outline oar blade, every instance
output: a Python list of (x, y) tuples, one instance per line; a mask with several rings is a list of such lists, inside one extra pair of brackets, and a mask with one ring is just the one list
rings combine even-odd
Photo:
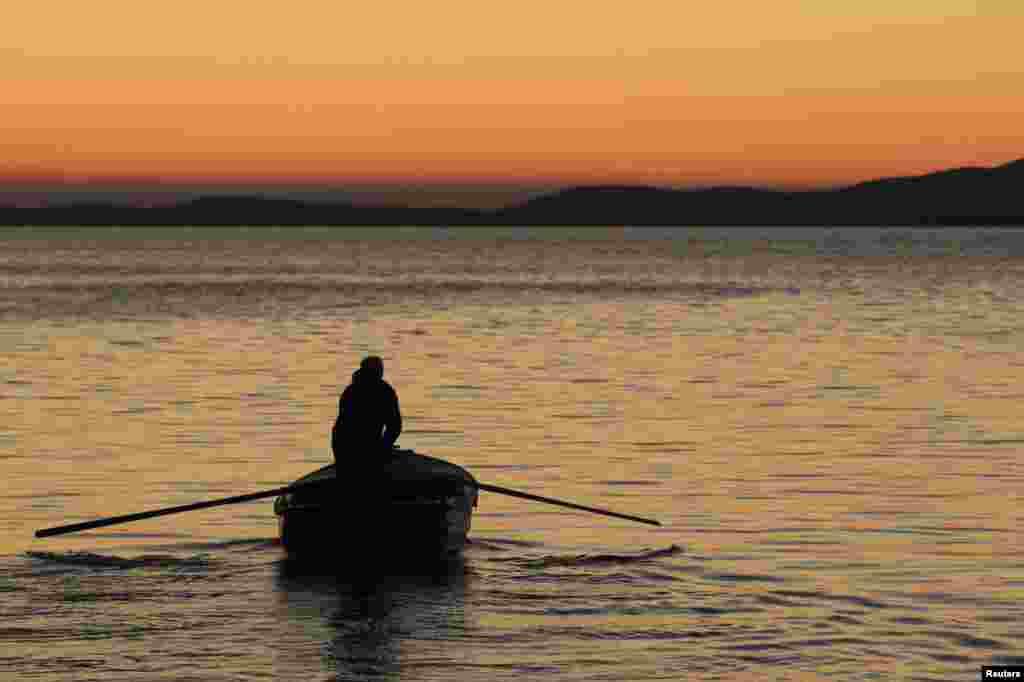
[(307, 488), (326, 484), (322, 481), (314, 481), (293, 486), (288, 486), (247, 494), (177, 506), (74, 523), (39, 530), (35, 532), (35, 538), (42, 538), (71, 533), (157, 517), (213, 507), (247, 502), (272, 497), (294, 491), (301, 488)]

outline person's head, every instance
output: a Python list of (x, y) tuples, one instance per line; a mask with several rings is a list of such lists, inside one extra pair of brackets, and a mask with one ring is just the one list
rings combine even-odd
[(382, 379), (384, 370), (382, 358), (375, 356), (367, 356), (360, 362), (360, 370), (371, 378)]

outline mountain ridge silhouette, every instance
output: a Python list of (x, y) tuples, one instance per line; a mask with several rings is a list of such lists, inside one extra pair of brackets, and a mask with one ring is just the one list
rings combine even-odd
[(317, 201), (253, 195), (201, 196), (166, 206), (144, 207), (109, 201), (81, 201), (30, 208), (0, 205), (0, 225), (105, 225), (148, 226), (200, 225), (219, 226), (266, 225), (434, 226), (463, 225), (581, 226), (633, 225), (666, 226), (819, 225), (908, 226), (979, 225), (1024, 226), (1024, 158), (1000, 166), (951, 168), (924, 175), (880, 178), (838, 188), (800, 191), (738, 186), (723, 186), (695, 189), (678, 189), (641, 185), (601, 185), (568, 187), (496, 209), (482, 209), (359, 204), (348, 201)]

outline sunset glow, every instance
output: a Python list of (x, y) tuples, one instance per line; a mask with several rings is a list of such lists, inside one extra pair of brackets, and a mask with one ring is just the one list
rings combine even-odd
[(460, 1), (408, 6), (347, 5), (307, 0), (268, 10), (232, 0), (214, 4), (184, 0), (165, 13), (121, 0), (54, 8), (27, 2), (8, 9), (0, 55), (0, 176), (9, 181), (114, 181), (302, 183), (649, 183), (667, 185), (742, 184), (820, 186), (963, 165), (993, 165), (1024, 156), (1024, 56), (1013, 46), (1024, 31), (1024, 7), (1018, 2), (952, 0), (900, 3), (864, 2), (841, 12), (798, 0), (759, 5), (726, 1), (697, 9), (681, 3), (646, 2), (604, 7), (582, 2), (528, 2), (496, 8)]

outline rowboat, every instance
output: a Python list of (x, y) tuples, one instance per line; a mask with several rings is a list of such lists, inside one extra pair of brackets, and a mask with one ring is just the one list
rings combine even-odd
[(348, 561), (385, 557), (398, 560), (434, 560), (456, 557), (465, 546), (473, 512), (478, 500), (478, 483), (468, 471), (454, 464), (409, 450), (395, 449), (391, 455), (358, 467), (343, 466), (340, 477), (336, 464), (325, 466), (295, 481), (287, 492), (275, 498), (274, 512), (278, 519), (281, 542), (289, 559), (325, 561), (333, 558)]
[(43, 538), (185, 512), (276, 497), (273, 509), (279, 520), (281, 542), (290, 558), (323, 561), (341, 560), (363, 567), (379, 556), (406, 561), (452, 558), (464, 548), (480, 490), (660, 527), (656, 520), (477, 482), (465, 469), (443, 460), (396, 448), (387, 456), (378, 456), (344, 466), (340, 474), (335, 465), (325, 466), (284, 487), (216, 499), (62, 525), (36, 530), (35, 537)]

